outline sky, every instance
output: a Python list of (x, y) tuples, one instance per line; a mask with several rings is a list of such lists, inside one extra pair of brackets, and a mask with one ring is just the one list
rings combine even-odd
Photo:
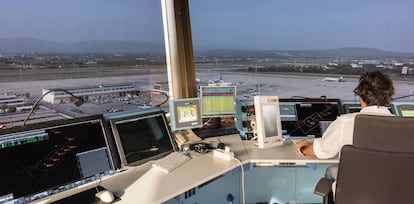
[[(276, 50), (324, 49), (348, 47), (362, 47), (375, 48), (389, 51), (414, 52), (414, 11), (414, 1), (410, 0), (252, 0), (189, 0), (193, 41), (195, 47)], [(77, 42), (87, 40), (129, 40), (159, 42), (164, 43), (161, 7), (161, 0), (0, 0), (0, 38), (32, 37), (44, 40), (63, 42)]]
[(164, 42), (164, 38), (162, 21), (161, 0), (0, 0), (0, 38), (32, 37), (47, 40), (62, 42), (76, 42), (88, 40), (133, 40), (159, 42)]
[(190, 0), (190, 7), (194, 44), (200, 46), (231, 46), (241, 48), (290, 50), (305, 49), (323, 49), (347, 47), (365, 47), (381, 49), (391, 51), (414, 52), (414, 12), (412, 12), (414, 1), (408, 0), (346, 0), (342, 1), (334, 0), (200, 0)]

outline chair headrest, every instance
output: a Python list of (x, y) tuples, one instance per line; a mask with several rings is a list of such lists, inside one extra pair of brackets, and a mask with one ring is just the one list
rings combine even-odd
[(380, 150), (382, 151), (401, 152), (414, 152), (414, 117), (381, 116), (375, 115), (358, 114), (355, 119), (353, 141), (353, 145), (360, 148)]

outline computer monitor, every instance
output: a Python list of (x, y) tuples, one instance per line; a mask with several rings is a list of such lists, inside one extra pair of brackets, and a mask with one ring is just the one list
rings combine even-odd
[(263, 148), (270, 147), (283, 144), (282, 137), (282, 132), (280, 116), (279, 103), (277, 96), (254, 96), (254, 101), (256, 117), (256, 124), (255, 126), (257, 138), (257, 143), (259, 148)]
[(310, 138), (321, 137), (324, 132), (329, 125), (333, 121), (340, 115), (341, 111), (341, 103), (339, 99), (279, 99), (280, 111), (282, 127), (283, 137), (286, 139)]
[(201, 110), (202, 116), (215, 116), (230, 115), (234, 115), (235, 113), (236, 86), (200, 86), (200, 96), (202, 111)]
[[(359, 112), (361, 111), (361, 107), (359, 102), (351, 101), (341, 101), (343, 108), (343, 113), (347, 114), (348, 113), (352, 113)], [(395, 112), (393, 108), (393, 106), (387, 106), (388, 110), (392, 113), (395, 114)]]
[(108, 138), (104, 129), (102, 116), (89, 116), (89, 117), (66, 120), (55, 121), (39, 124), (31, 124), (21, 127), (15, 127), (4, 130), (0, 130), (0, 178), (2, 182), (0, 186), (0, 203), (6, 202), (11, 203), (27, 203), (92, 182), (96, 182), (103, 177), (113, 174), (115, 171), (111, 155), (111, 150), (108, 145)]
[(171, 130), (173, 131), (189, 129), (198, 128), (202, 127), (202, 120), (200, 104), (200, 98), (186, 98), (184, 99), (176, 99), (170, 100), (170, 112)]
[(359, 112), (361, 111), (361, 107), (359, 103), (355, 104), (343, 104), (343, 107), (344, 113), (352, 113)]
[(119, 154), (121, 164), (121, 168), (127, 168), (127, 167), (140, 165), (152, 160), (158, 159), (178, 149), (174, 139), (171, 136), (170, 131), (164, 111), (158, 107), (153, 109), (148, 109), (125, 112), (120, 114), (108, 115), (104, 116), (109, 122)]
[(414, 104), (400, 104), (396, 105), (396, 108), (398, 112), (398, 115), (404, 117), (414, 117)]

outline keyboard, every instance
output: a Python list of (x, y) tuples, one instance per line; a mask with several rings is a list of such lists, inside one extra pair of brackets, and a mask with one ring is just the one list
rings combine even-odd
[(219, 128), (213, 128), (199, 129), (195, 129), (193, 130), (195, 134), (199, 137), (204, 139), (205, 138), (220, 136), (236, 134), (239, 134), (237, 128), (233, 127), (223, 127)]
[(179, 152), (173, 152), (168, 155), (156, 161), (152, 166), (166, 173), (168, 173), (180, 166), (189, 160), (190, 160), (190, 157), (183, 154)]

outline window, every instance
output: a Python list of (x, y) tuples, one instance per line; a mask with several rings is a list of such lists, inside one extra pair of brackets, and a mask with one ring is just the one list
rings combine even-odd
[[(151, 105), (151, 98), (150, 94), (140, 95), (139, 92), (151, 90), (155, 82), (167, 81), (167, 75), (161, 5), (161, 1), (147, 0), (105, 1), (94, 0), (90, 1), (70, 0), (61, 1), (45, 0), (36, 1), (24, 0), (6, 0), (0, 2), (0, 26), (2, 31), (0, 35), (0, 111), (0, 124), (8, 127), (21, 124), (20, 120), (8, 120), (10, 116), (23, 119), (28, 113), (27, 109), (17, 109), (16, 113), (5, 113), (10, 106), (1, 100), (11, 98), (24, 100), (23, 106), (31, 106), (41, 95), (43, 90), (52, 90), (48, 96), (56, 98), (56, 103), (44, 102), (40, 104), (31, 117), (29, 123), (33, 123), (50, 119), (62, 118), (62, 113), (68, 117), (75, 117), (103, 113), (112, 108), (127, 110), (136, 108), (143, 105)], [(77, 107), (70, 103), (65, 103), (71, 96), (62, 92), (52, 91), (57, 88), (67, 90), (87, 101), (81, 106)]]
[(379, 70), (392, 76), (396, 89), (396, 97), (410, 94), (414, 88), (413, 83), (406, 83), (414, 78), (414, 28), (409, 19), (413, 19), (414, 15), (410, 10), (413, 5), (412, 1), (344, 1), (302, 0), (292, 1), (280, 0), (274, 1), (232, 0), (227, 1), (213, 0), (189, 0), (196, 72), (201, 85), (212, 82), (219, 85), (228, 83), (237, 84), (238, 96), (249, 97), (256, 95), (277, 95), (281, 98), (290, 98), (295, 96), (317, 98), (323, 95), (329, 98), (337, 98), (349, 100), (355, 100), (352, 90), (356, 87), (360, 73), (368, 71)]

